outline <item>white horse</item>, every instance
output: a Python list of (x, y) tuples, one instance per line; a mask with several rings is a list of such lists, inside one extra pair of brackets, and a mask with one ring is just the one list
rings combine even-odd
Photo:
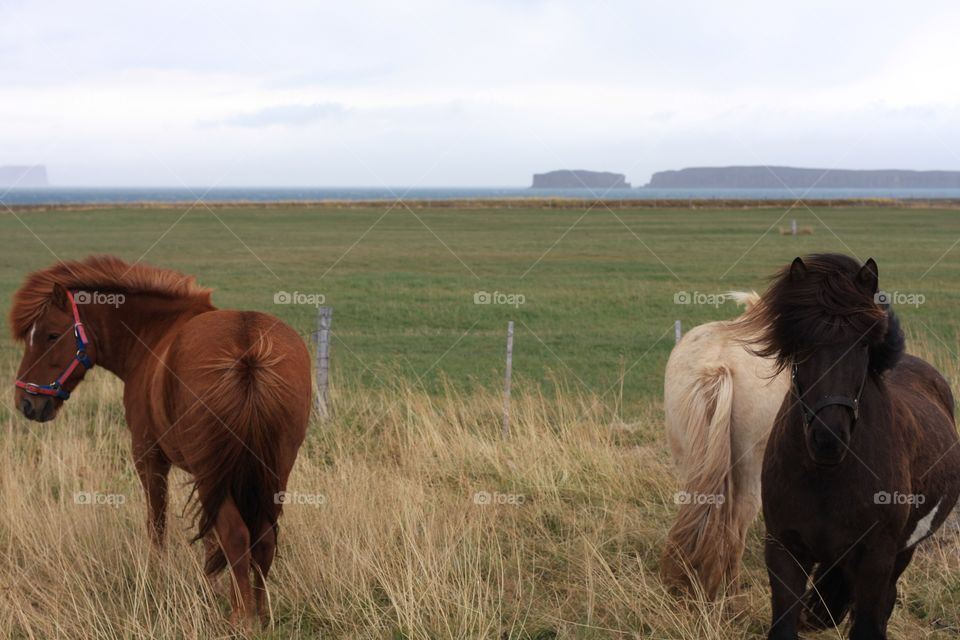
[[(681, 481), (682, 490), (676, 494), (679, 511), (667, 539), (660, 566), (661, 576), (668, 585), (688, 589), (710, 600), (735, 586), (748, 530), (761, 506), (760, 479), (762, 460), (769, 432), (790, 384), (789, 372), (777, 373), (771, 360), (757, 357), (744, 346), (746, 337), (735, 321), (719, 321), (700, 325), (689, 331), (674, 348), (666, 366), (664, 394), (666, 434)], [(749, 310), (761, 299), (756, 293), (730, 293), (731, 297)]]

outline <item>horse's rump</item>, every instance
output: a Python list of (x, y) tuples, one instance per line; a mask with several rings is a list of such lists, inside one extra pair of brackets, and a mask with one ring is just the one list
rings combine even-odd
[[(739, 324), (728, 322), (713, 322), (693, 328), (674, 349), (667, 366), (664, 392), (666, 432), (681, 479), (680, 506), (662, 555), (660, 573), (668, 584), (684, 587), (696, 583), (706, 597), (713, 598), (737, 576), (746, 533), (759, 508), (759, 484), (760, 462), (767, 434), (787, 388), (786, 375), (776, 375), (771, 362), (755, 356), (743, 347)], [(755, 294), (741, 294), (733, 297), (750, 308), (756, 301)]]
[[(184, 325), (170, 352), (171, 377), (175, 379), (177, 413), (172, 416), (178, 425), (171, 434), (178, 438), (176, 445), (187, 469), (194, 475), (194, 488), (198, 498), (199, 531), (195, 541), (212, 532), (221, 506), (232, 497), (254, 541), (268, 527), (275, 527), (282, 507), (278, 495), (283, 489), (306, 430), (310, 409), (311, 387), (309, 355), (301, 338), (278, 318), (255, 312), (216, 311), (198, 315)], [(216, 573), (225, 567), (225, 558), (219, 553), (208, 558), (207, 573)]]

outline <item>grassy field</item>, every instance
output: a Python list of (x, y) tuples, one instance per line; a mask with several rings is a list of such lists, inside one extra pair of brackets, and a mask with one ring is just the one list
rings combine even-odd
[[(520, 388), (552, 389), (560, 381), (599, 395), (619, 395), (622, 370), (625, 411), (633, 411), (644, 400), (660, 393), (662, 369), (672, 344), (674, 319), (688, 326), (736, 314), (731, 305), (674, 304), (678, 292), (712, 295), (732, 289), (763, 288), (765, 277), (797, 255), (817, 251), (841, 251), (878, 259), (885, 289), (925, 295), (922, 307), (898, 306), (912, 330), (934, 334), (955, 349), (960, 301), (958, 251), (945, 254), (960, 234), (960, 212), (929, 209), (795, 209), (777, 223), (784, 209), (723, 210), (695, 209), (516, 209), (410, 209), (384, 206), (370, 209), (295, 208), (175, 209), (23, 213), (20, 220), (0, 214), (0, 232), (5, 241), (0, 289), (0, 307), (7, 308), (11, 293), (27, 272), (55, 261), (106, 252), (196, 274), (202, 284), (214, 288), (218, 306), (266, 310), (280, 315), (305, 335), (315, 328), (315, 310), (310, 304), (274, 305), (277, 291), (322, 294), (335, 311), (332, 367), (338, 379), (381, 388), (391, 376), (414, 380), (435, 392), (448, 382), (463, 390), (500, 385), (507, 320), (516, 321), (515, 372)], [(523, 305), (473, 303), (479, 291), (524, 296)], [(777, 231), (792, 218), (817, 230), (814, 236), (783, 237)], [(4, 329), (2, 360), (17, 359)]]
[[(664, 592), (656, 573), (659, 552), (673, 513), (676, 485), (662, 433), (661, 383), (676, 318), (687, 327), (737, 313), (730, 304), (675, 304), (674, 295), (763, 287), (765, 276), (800, 253), (840, 250), (878, 259), (884, 290), (924, 296), (923, 305), (898, 304), (915, 350), (933, 360), (957, 387), (958, 264), (950, 248), (960, 235), (960, 212), (929, 209), (796, 209), (779, 222), (815, 226), (814, 236), (781, 237), (775, 226), (783, 210), (666, 210), (415, 209), (241, 208), (178, 210), (114, 210), (1, 215), (0, 304), (5, 308), (23, 274), (55, 260), (108, 252), (197, 274), (219, 305), (277, 312), (306, 336), (314, 327), (314, 307), (273, 303), (276, 291), (321, 293), (335, 309), (333, 420), (312, 425), (288, 489), (304, 499), (285, 508), (279, 554), (270, 582), (274, 625), (256, 636), (268, 638), (761, 638), (770, 619), (759, 522), (750, 534), (741, 591), (715, 604), (677, 599)], [(229, 638), (240, 634), (224, 622), (225, 600), (203, 582), (199, 548), (187, 546), (191, 525), (182, 513), (188, 491), (183, 473), (175, 476), (170, 548), (163, 557), (149, 550), (145, 506), (130, 456), (117, 380), (96, 370), (53, 424), (29, 424), (0, 402), (0, 638)], [(902, 595), (891, 624), (892, 638), (953, 638), (960, 632), (960, 538), (954, 530), (926, 544), (902, 580)], [(516, 321), (514, 435), (506, 442), (498, 437), (505, 324)], [(524, 295), (520, 307), (473, 304), (477, 291)], [(0, 372), (11, 384), (19, 350), (3, 331)], [(111, 497), (108, 505), (77, 504), (79, 493)]]

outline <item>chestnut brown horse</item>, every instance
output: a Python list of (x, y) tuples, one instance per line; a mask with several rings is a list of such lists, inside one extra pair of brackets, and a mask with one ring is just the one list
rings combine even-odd
[[(772, 593), (772, 621), (769, 638), (797, 639), (799, 628), (820, 629), (835, 626), (851, 611), (850, 638), (886, 638), (887, 624), (895, 604), (898, 578), (910, 562), (917, 544), (933, 533), (945, 520), (960, 496), (960, 456), (951, 389), (940, 373), (929, 364), (904, 352), (904, 340), (896, 316), (878, 298), (878, 267), (872, 259), (861, 265), (849, 256), (822, 254), (797, 259), (778, 274), (756, 309), (742, 321), (759, 336), (757, 354), (776, 358), (778, 368), (792, 370), (792, 386), (780, 409), (766, 447), (761, 478), (763, 512), (767, 531), (765, 556)], [(812, 573), (813, 587), (805, 592)]]
[(173, 464), (192, 474), (200, 528), (194, 540), (206, 540), (206, 572), (211, 578), (229, 566), (232, 573), (232, 620), (250, 619), (257, 613), (266, 620), (265, 581), (275, 553), (281, 496), (308, 425), (312, 392), (310, 362), (306, 346), (297, 333), (277, 318), (260, 312), (219, 310), (211, 304), (211, 290), (199, 287), (191, 276), (105, 256), (57, 264), (29, 275), (15, 295), (9, 319), (15, 339), (25, 343), (25, 353), (18, 371), (16, 404), (27, 418), (41, 422), (52, 420), (91, 366), (101, 366), (123, 379), (126, 420), (131, 433), (133, 458), (149, 505), (149, 531), (155, 545), (163, 546), (166, 517), (168, 471)]

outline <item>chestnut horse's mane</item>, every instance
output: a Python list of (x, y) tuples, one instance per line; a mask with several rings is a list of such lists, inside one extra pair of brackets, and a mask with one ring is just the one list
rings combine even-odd
[(857, 278), (862, 266), (851, 257), (839, 254), (816, 254), (802, 258), (806, 273), (799, 280), (792, 277), (790, 264), (774, 275), (770, 286), (757, 305), (737, 323), (751, 335), (760, 336), (749, 345), (757, 356), (775, 358), (779, 371), (822, 347), (865, 339), (871, 347), (871, 368), (878, 372), (892, 367), (904, 351), (904, 339), (897, 318), (887, 305), (876, 302), (873, 294), (858, 283)]
[(170, 269), (159, 268), (140, 263), (131, 264), (114, 256), (92, 256), (80, 261), (61, 261), (47, 268), (31, 273), (14, 295), (9, 320), (13, 337), (17, 340), (24, 341), (35, 322), (44, 314), (55, 284), (59, 284), (68, 289), (82, 289), (131, 294), (144, 293), (170, 298), (196, 298), (210, 305), (211, 290), (197, 285), (195, 278)]

